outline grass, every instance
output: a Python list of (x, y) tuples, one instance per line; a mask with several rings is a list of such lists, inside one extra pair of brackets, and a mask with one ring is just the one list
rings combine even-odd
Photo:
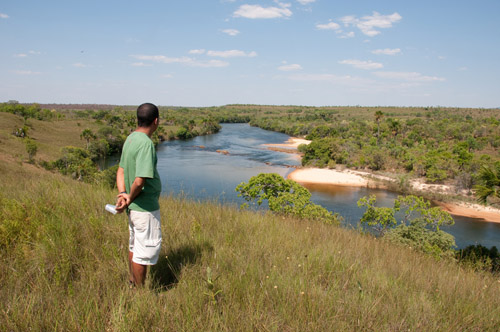
[[(475, 272), (448, 261), (437, 261), (428, 256), (345, 229), (263, 213), (256, 213), (208, 202), (202, 203), (169, 197), (161, 198), (162, 229), (164, 237), (159, 263), (149, 271), (146, 289), (129, 290), (127, 283), (127, 222), (125, 216), (106, 213), (103, 205), (113, 202), (116, 192), (105, 188), (81, 183), (5, 157), (0, 165), (0, 251), (0, 331), (342, 331), (498, 331), (500, 327), (500, 280), (491, 274)], [(1, 137), (0, 146), (4, 152), (6, 139)]]

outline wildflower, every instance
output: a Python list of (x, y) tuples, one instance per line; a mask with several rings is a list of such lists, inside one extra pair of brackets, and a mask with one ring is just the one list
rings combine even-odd
[(289, 257), (285, 258), (288, 260), (291, 258)]
[(266, 275), (266, 279), (269, 279), (269, 277), (270, 276)]
[(276, 285), (275, 284), (274, 289), (277, 289), (279, 287)]
[(298, 264), (299, 269), (301, 266), (301, 264)]
[(300, 294), (303, 295), (306, 293), (302, 291)]

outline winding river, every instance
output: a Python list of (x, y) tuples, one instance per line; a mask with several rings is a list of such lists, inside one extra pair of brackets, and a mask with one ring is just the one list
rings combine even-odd
[[(236, 195), (235, 188), (240, 182), (246, 182), (253, 176), (263, 173), (277, 173), (285, 177), (294, 169), (289, 167), (301, 165), (298, 155), (268, 150), (263, 144), (274, 144), (283, 143), (290, 139), (288, 135), (269, 131), (243, 124), (223, 124), (220, 132), (214, 135), (202, 136), (190, 140), (162, 142), (158, 147), (158, 168), (162, 181), (164, 195), (180, 196), (195, 200), (210, 200), (228, 204), (240, 205), (244, 201)], [(379, 206), (392, 206), (397, 193), (384, 190), (338, 186), (306, 185), (312, 194), (312, 201), (340, 214), (344, 219), (345, 227), (356, 227), (364, 211), (357, 207), (357, 202), (362, 196), (376, 195)], [(466, 217), (454, 216), (455, 225), (444, 229), (455, 237), (459, 249), (471, 244), (481, 244), (488, 247), (495, 246), (500, 247), (500, 223), (492, 223)]]

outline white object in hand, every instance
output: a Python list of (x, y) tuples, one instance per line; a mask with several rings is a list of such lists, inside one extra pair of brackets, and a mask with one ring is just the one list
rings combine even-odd
[(106, 204), (105, 208), (106, 210), (107, 211), (113, 214), (116, 214), (117, 212), (115, 206), (116, 205)]

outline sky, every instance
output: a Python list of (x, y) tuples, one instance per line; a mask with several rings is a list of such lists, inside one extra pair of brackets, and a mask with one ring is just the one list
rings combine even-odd
[(500, 0), (385, 1), (361, 0), (342, 1), (330, 0), (166, 0), (122, 1), (0, 0), (0, 103), (15, 99), (19, 102), (136, 105), (149, 102), (164, 106), (219, 106), (229, 104), (297, 105), (310, 106), (425, 106), (498, 108), (500, 102)]

